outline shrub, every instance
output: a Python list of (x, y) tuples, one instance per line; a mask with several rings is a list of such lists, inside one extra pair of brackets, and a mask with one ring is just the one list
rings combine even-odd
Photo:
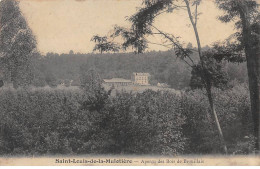
[(105, 108), (105, 113), (102, 124), (103, 125), (101, 133), (104, 133), (104, 136), (109, 135), (109, 142), (106, 146), (107, 152), (111, 153), (112, 152), (118, 154), (157, 154), (172, 155), (182, 153), (184, 148), (185, 140), (182, 136), (181, 126), (184, 122), (184, 118), (178, 110), (178, 104), (176, 96), (168, 93), (156, 92), (148, 90), (143, 93), (135, 95), (124, 92), (115, 94), (117, 95), (112, 98)]
[[(250, 112), (249, 91), (245, 85), (238, 85), (231, 89), (222, 91), (223, 90), (215, 89), (213, 90), (214, 95), (216, 110), (219, 120), (229, 152), (232, 153), (236, 152), (239, 148), (238, 143), (241, 142), (246, 144), (252, 141), (251, 135), (253, 130), (252, 125), (252, 121)], [(184, 126), (184, 134), (188, 139), (189, 147), (187, 147), (188, 153), (219, 153), (219, 140), (215, 125), (211, 117), (210, 112), (208, 101), (203, 90), (197, 90), (193, 91), (190, 91), (182, 95), (182, 99), (183, 111), (186, 117), (186, 123)], [(249, 139), (244, 139), (245, 137), (249, 137)], [(249, 148), (246, 152), (250, 152)]]
[[(79, 105), (78, 103), (82, 96), (79, 91), (59, 90), (49, 89), (39, 89), (27, 91), (25, 90), (13, 90), (10, 89), (6, 90), (2, 90), (0, 94), (0, 117), (1, 124), (0, 145), (0, 154), (28, 154), (32, 153), (41, 154), (49, 152), (53, 148), (48, 141), (48, 138), (54, 138), (55, 132), (57, 132), (56, 136), (58, 141), (60, 139), (59, 145), (62, 146), (63, 144), (62, 140), (70, 134), (73, 118), (75, 116)], [(62, 154), (64, 151), (60, 151)]]
[[(196, 90), (187, 92), (183, 92), (179, 95), (170, 92), (146, 90), (142, 93), (128, 93), (123, 91), (119, 92), (114, 96), (110, 96), (110, 91), (106, 91), (102, 88), (97, 88), (91, 92), (87, 89), (65, 88), (61, 89), (45, 88), (17, 89), (19, 90), (9, 89), (0, 89), (0, 155), (16, 155), (71, 154), (138, 154), (161, 155), (192, 154), (206, 154), (218, 153), (220, 147), (217, 133), (213, 121), (208, 113), (209, 109), (208, 103), (203, 90)], [(230, 153), (251, 153), (250, 145), (252, 145), (252, 131), (249, 102), (248, 90), (246, 86), (241, 85), (225, 91), (214, 90), (214, 96), (216, 109), (226, 142)]]

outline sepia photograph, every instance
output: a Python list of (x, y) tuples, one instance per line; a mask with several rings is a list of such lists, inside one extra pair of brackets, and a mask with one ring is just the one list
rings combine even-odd
[(0, 166), (184, 166), (260, 166), (260, 161), (260, 32), (260, 0), (0, 0)]

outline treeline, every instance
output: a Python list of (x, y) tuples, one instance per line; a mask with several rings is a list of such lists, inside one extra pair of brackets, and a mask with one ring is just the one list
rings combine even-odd
[[(94, 67), (101, 77), (102, 78), (121, 78), (130, 79), (132, 72), (147, 72), (152, 75), (150, 83), (155, 86), (158, 82), (167, 84), (176, 89), (183, 89), (189, 87), (191, 76), (191, 68), (178, 58), (176, 58), (174, 51), (157, 52), (153, 51), (137, 55), (133, 53), (98, 54), (83, 54), (70, 52), (69, 54), (63, 54), (47, 53), (46, 56), (39, 56), (36, 62), (36, 73), (34, 83), (35, 86), (42, 86), (47, 85), (54, 86), (60, 83), (61, 80), (73, 80), (75, 85), (79, 85), (80, 73)], [(240, 64), (228, 63), (223, 63), (224, 70), (228, 76), (228, 80), (231, 81), (236, 79), (239, 83), (247, 82), (246, 67), (245, 63)], [(196, 62), (196, 56), (192, 56), (194, 57)]]
[[(7, 89), (0, 91), (0, 155), (52, 155), (65, 154), (69, 155), (78, 154), (107, 154), (158, 155), (203, 154), (212, 154), (221, 153), (220, 146), (214, 124), (211, 118), (208, 114), (209, 109), (206, 97), (202, 90), (195, 90), (178, 95), (168, 92), (146, 90), (145, 92), (135, 94), (120, 92), (114, 96), (110, 96), (108, 92), (102, 89), (94, 92), (80, 89), (51, 89), (35, 88), (31, 90), (17, 89), (19, 90)], [(246, 154), (252, 152), (253, 141), (252, 132), (252, 123), (248, 115), (250, 110), (249, 103), (248, 88), (242, 85), (239, 85), (230, 90), (220, 91), (216, 89), (214, 92), (219, 118), (227, 145), (229, 154)]]

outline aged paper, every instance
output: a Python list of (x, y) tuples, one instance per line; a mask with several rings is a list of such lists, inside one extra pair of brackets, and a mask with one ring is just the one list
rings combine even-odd
[(259, 166), (259, 70), (259, 0), (97, 0), (0, 0), (0, 166), (7, 166)]

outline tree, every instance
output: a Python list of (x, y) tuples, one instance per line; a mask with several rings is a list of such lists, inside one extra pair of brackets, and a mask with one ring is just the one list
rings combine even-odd
[(52, 71), (49, 70), (45, 72), (44, 75), (45, 76), (44, 79), (47, 84), (51, 87), (57, 87), (58, 83), (57, 81), (57, 77), (55, 75)]
[[(223, 64), (222, 62), (218, 62), (214, 57), (214, 51), (210, 51), (205, 52), (204, 55), (207, 55), (207, 59), (205, 61), (205, 66), (207, 70), (207, 76), (210, 80), (211, 84), (211, 86), (217, 87), (215, 88), (225, 89), (228, 87), (228, 83), (229, 79), (227, 73), (224, 71)], [(201, 65), (202, 64), (198, 64), (194, 66), (191, 72), (192, 77), (191, 75), (190, 85), (191, 89), (199, 89), (204, 88), (203, 81), (201, 78), (203, 74), (203, 69)]]
[(84, 65), (83, 64), (80, 68), (80, 79), (81, 87), (87, 90), (91, 91), (95, 90), (99, 90), (101, 87), (102, 83), (102, 79), (101, 79), (99, 74), (94, 67), (90, 68), (90, 69)]
[[(215, 0), (218, 7), (226, 13), (219, 18), (222, 22), (229, 22), (238, 19), (238, 20), (235, 24), (239, 32), (235, 33), (236, 40), (236, 44), (232, 43), (225, 46), (228, 49), (233, 46), (233, 50), (226, 50), (223, 52), (222, 48), (224, 47), (220, 48), (222, 53), (225, 53), (225, 56), (229, 56), (228, 60), (233, 57), (238, 52), (243, 51), (246, 57), (248, 74), (249, 88), (250, 92), (251, 112), (253, 120), (254, 125), (255, 147), (255, 151), (259, 153), (260, 145), (260, 133), (259, 129), (260, 121), (259, 123), (260, 107), (260, 100), (259, 96), (260, 82), (260, 21), (259, 4), (254, 0)], [(222, 59), (222, 57), (219, 58)]]
[(84, 65), (82, 65), (81, 68), (80, 80), (81, 86), (85, 93), (88, 97), (88, 99), (82, 103), (82, 109), (94, 111), (99, 111), (104, 108), (105, 104), (109, 97), (111, 93), (113, 88), (112, 88), (108, 91), (106, 91), (102, 85), (102, 81), (98, 73), (95, 69), (96, 68), (92, 68), (85, 72)]
[(70, 50), (69, 53), (69, 55), (74, 55), (74, 51), (72, 50)]
[(33, 57), (36, 52), (36, 45), (37, 43), (34, 36), (27, 23), (19, 8), (19, 2), (14, 0), (2, 0), (0, 3), (0, 23), (1, 27), (0, 36), (0, 50), (3, 56), (2, 58), (2, 62), (5, 69), (9, 79), (13, 84), (14, 88), (18, 88), (20, 86), (24, 86), (28, 85), (32, 82), (33, 78), (32, 69), (33, 69), (32, 60)]
[(96, 35), (90, 40), (93, 41), (96, 43), (97, 43), (94, 48), (93, 51), (99, 51), (101, 53), (110, 51), (117, 52), (118, 52), (120, 48), (118, 44), (113, 42), (108, 41), (108, 38), (104, 36), (105, 37), (101, 37), (97, 35)]
[(186, 48), (192, 49), (193, 47), (192, 43), (188, 42), (190, 43), (188, 43)]
[[(149, 43), (153, 43), (147, 40), (147, 36), (152, 35), (158, 35), (165, 40), (163, 43), (159, 44), (165, 47), (173, 48), (177, 57), (181, 58), (184, 62), (192, 68), (197, 65), (191, 57), (192, 52), (197, 52), (199, 56), (199, 64), (201, 67), (201, 72), (200, 76), (202, 80), (203, 85), (206, 90), (212, 116), (214, 120), (224, 152), (227, 153), (227, 149), (222, 132), (215, 108), (214, 102), (212, 94), (212, 80), (209, 75), (211, 74), (210, 69), (208, 69), (206, 65), (207, 59), (207, 54), (202, 51), (202, 49), (198, 31), (197, 27), (198, 17), (198, 8), (200, 4), (201, 0), (184, 0), (180, 1), (176, 0), (143, 0), (143, 6), (133, 15), (128, 19), (132, 24), (131, 28), (126, 28), (118, 26), (115, 26), (113, 35), (110, 36), (114, 38), (120, 36), (124, 39), (124, 43), (122, 44), (122, 48), (125, 49), (132, 46), (136, 53), (142, 53), (147, 48)], [(156, 18), (163, 13), (171, 13), (174, 11), (181, 9), (187, 10), (187, 13), (194, 31), (197, 43), (197, 51), (194, 51), (194, 49), (186, 48), (179, 42), (179, 38), (171, 34), (164, 32), (155, 26), (153, 23)], [(98, 46), (94, 47), (98, 49)], [(194, 12), (191, 11), (194, 9)]]

